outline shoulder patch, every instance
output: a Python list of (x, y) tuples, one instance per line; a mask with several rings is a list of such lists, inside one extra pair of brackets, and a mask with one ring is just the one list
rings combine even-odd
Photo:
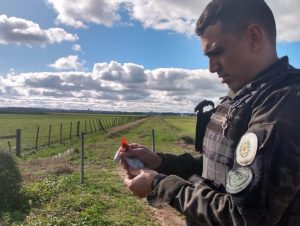
[(253, 161), (256, 155), (258, 146), (258, 139), (255, 133), (250, 132), (242, 136), (236, 150), (236, 159), (237, 163), (243, 166), (245, 166), (250, 165)]
[(236, 194), (240, 192), (246, 188), (251, 182), (253, 177), (253, 174), (250, 168), (248, 167), (241, 167), (239, 168), (230, 170), (228, 173), (226, 184), (226, 191), (231, 194)]

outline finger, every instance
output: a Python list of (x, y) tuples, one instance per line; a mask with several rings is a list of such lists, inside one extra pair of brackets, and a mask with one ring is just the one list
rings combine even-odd
[(122, 152), (120, 154), (121, 157), (136, 157), (140, 156), (143, 152), (141, 152), (145, 149), (141, 147), (136, 147), (138, 148), (131, 149), (130, 151)]
[(131, 174), (136, 176), (139, 175), (145, 171), (142, 169), (137, 169), (135, 170), (131, 170)]
[(128, 145), (130, 146), (129, 147), (132, 149), (136, 148), (141, 145), (137, 144), (138, 143), (132, 143)]
[(128, 187), (131, 185), (132, 181), (132, 179), (127, 176), (126, 176), (124, 180), (124, 184)]
[(121, 157), (121, 162), (123, 169), (127, 170), (125, 171), (130, 171), (130, 167), (125, 159)]

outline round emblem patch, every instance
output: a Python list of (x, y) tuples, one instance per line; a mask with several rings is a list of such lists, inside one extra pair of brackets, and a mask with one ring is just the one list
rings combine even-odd
[(239, 167), (241, 168), (230, 170), (228, 173), (226, 184), (226, 191), (231, 194), (236, 194), (240, 192), (246, 188), (251, 182), (253, 177), (253, 174), (250, 168), (248, 167)]
[(236, 157), (237, 163), (243, 166), (250, 165), (253, 161), (256, 155), (258, 146), (258, 139), (255, 133), (250, 132), (242, 136), (236, 150)]

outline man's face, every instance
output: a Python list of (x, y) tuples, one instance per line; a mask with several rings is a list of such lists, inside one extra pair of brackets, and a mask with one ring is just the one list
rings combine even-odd
[(206, 29), (201, 37), (201, 41), (202, 47), (204, 53), (209, 59), (209, 70), (213, 73), (217, 73), (222, 82), (227, 84), (231, 90), (235, 92), (237, 91), (249, 82), (250, 82), (253, 76), (251, 65), (251, 57), (252, 57), (249, 44), (245, 35), (238, 37), (228, 33), (224, 33), (222, 29), (221, 25), (218, 21), (217, 23), (206, 28)]

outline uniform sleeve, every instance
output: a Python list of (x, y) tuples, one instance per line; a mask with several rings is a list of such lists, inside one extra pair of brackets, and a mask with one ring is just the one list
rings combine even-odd
[(170, 175), (176, 175), (182, 178), (186, 179), (193, 175), (194, 174), (201, 175), (202, 173), (202, 156), (200, 155), (195, 157), (188, 153), (185, 153), (181, 155), (168, 154), (164, 153), (158, 153), (162, 159), (162, 162), (160, 166), (156, 171), (163, 174)]
[[(300, 106), (300, 94), (299, 89), (283, 89), (270, 95), (261, 102), (255, 109), (251, 120), (250, 120), (248, 132), (252, 132), (256, 134), (258, 138), (258, 148), (256, 156), (253, 162), (249, 165), (254, 175), (253, 179), (249, 187), (242, 192), (233, 196), (233, 199), (241, 214), (245, 216), (250, 216), (252, 215), (260, 217), (260, 222), (266, 225), (277, 225), (280, 221), (280, 225), (295, 225), (288, 223), (297, 218), (298, 225), (300, 221), (300, 203), (296, 203), (297, 196), (300, 192), (300, 108), (295, 106)], [(235, 167), (240, 166), (236, 162)], [(289, 218), (285, 222), (284, 218)]]
[(246, 225), (242, 217), (239, 213), (235, 206), (231, 196), (223, 193), (219, 193), (208, 185), (203, 181), (198, 182), (200, 183), (193, 184), (175, 175), (170, 175), (162, 180), (156, 188), (147, 196), (147, 200), (150, 205), (154, 207), (160, 208), (168, 204), (175, 208), (187, 217), (188, 221), (195, 222), (200, 225), (220, 225), (225, 226), (232, 225), (241, 226)]

